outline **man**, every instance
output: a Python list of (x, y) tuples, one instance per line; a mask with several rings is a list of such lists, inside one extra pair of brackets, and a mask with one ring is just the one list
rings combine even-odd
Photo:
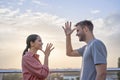
[[(87, 20), (86, 20), (79, 22), (76, 24), (74, 29), (71, 29), (71, 24), (72, 24), (71, 22), (67, 22), (65, 23), (65, 27), (63, 27), (66, 37), (66, 55), (69, 56), (80, 56), (84, 57), (82, 59), (82, 66), (81, 71), (80, 80), (104, 80), (106, 79), (106, 75), (107, 61), (107, 51), (105, 46), (103, 42), (95, 38), (93, 32), (93, 27), (94, 27), (91, 21)], [(82, 47), (78, 49), (74, 49), (72, 48), (71, 39), (71, 35), (76, 29), (77, 33), (77, 34), (75, 35), (79, 37), (79, 41), (83, 41), (87, 43), (87, 44)]]

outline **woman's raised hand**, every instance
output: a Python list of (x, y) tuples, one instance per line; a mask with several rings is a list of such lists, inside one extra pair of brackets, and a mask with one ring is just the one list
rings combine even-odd
[(47, 43), (47, 45), (45, 51), (42, 50), (42, 52), (46, 55), (44, 56), (49, 56), (50, 53), (54, 48), (52, 43)]

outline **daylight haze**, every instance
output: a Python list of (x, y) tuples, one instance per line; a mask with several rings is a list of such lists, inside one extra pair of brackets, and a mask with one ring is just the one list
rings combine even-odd
[[(80, 68), (82, 62), (82, 58), (80, 57), (70, 57), (66, 56), (65, 50), (65, 35), (63, 30), (62, 27), (66, 21), (72, 21), (73, 26), (78, 22), (85, 19), (92, 20), (93, 23), (95, 27), (94, 30), (95, 37), (103, 41), (105, 44), (107, 48), (108, 52), (108, 67), (117, 67), (118, 62), (118, 57), (120, 57), (120, 4), (120, 0), (0, 0), (0, 52), (0, 68), (5, 69), (12, 68), (21, 69), (21, 63), (22, 53), (25, 47), (26, 47), (26, 43), (25, 42), (28, 35), (34, 33), (38, 34), (41, 36), (43, 43), (43, 49), (45, 49), (46, 44), (52, 42), (55, 48), (51, 53), (49, 60), (50, 60), (50, 68)], [(80, 47), (86, 43), (80, 42), (79, 43), (78, 37), (75, 36), (76, 32), (74, 32), (72, 36), (72, 40), (73, 48), (76, 49)], [(40, 54), (40, 59), (43, 64), (43, 62), (44, 55), (39, 50), (38, 52), (39, 56)]]

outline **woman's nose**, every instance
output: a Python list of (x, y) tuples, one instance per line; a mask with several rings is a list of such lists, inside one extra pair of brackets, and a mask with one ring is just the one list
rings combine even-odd
[(41, 45), (43, 45), (42, 41), (40, 44)]
[(77, 36), (78, 36), (77, 32), (76, 35)]

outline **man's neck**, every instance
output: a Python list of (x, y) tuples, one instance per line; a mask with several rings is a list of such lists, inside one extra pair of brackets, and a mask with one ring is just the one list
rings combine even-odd
[(86, 36), (86, 41), (85, 41), (88, 45), (88, 42), (94, 39), (95, 38), (93, 34)]

